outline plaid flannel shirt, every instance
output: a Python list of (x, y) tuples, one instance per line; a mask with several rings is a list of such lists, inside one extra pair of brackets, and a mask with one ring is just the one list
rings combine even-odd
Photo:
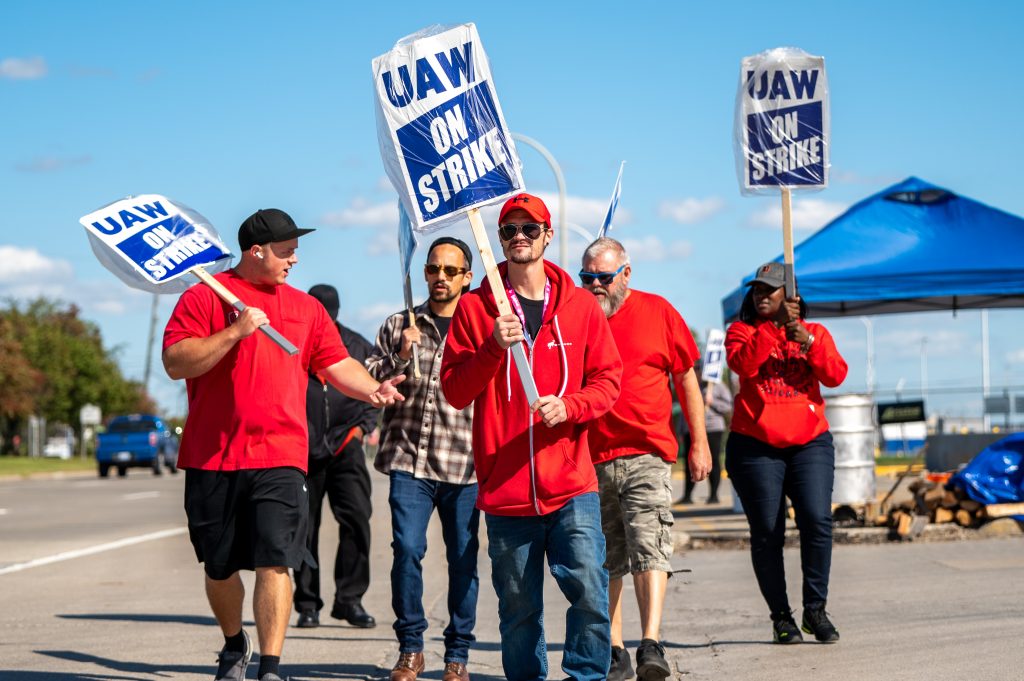
[(416, 380), (413, 374), (412, 362), (401, 358), (398, 353), (401, 348), (402, 331), (407, 325), (408, 315), (405, 311), (393, 314), (385, 320), (378, 333), (373, 354), (366, 361), (367, 370), (378, 380), (384, 380), (405, 372), (406, 380), (396, 387), (406, 400), (384, 408), (380, 443), (374, 463), (375, 469), (386, 474), (393, 470), (408, 472), (415, 477), (455, 484), (472, 484), (476, 482), (472, 452), (472, 405), (461, 411), (449, 405), (441, 390), (439, 374), (444, 347), (444, 343), (425, 303), (414, 308), (416, 323), (421, 333), (421, 342), (417, 348), (422, 379)]

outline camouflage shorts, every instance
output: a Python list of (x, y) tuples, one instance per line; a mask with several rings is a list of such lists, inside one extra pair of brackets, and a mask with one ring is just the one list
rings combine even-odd
[(670, 560), (673, 550), (671, 529), (673, 525), (671, 475), (671, 466), (655, 454), (642, 454), (614, 459), (596, 466), (601, 503), (602, 525), (606, 541), (606, 567), (612, 580), (628, 575), (656, 569), (671, 573)]

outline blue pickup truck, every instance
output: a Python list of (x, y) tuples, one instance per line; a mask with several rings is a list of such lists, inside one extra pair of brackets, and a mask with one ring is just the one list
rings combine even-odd
[(115, 467), (119, 477), (125, 476), (129, 467), (146, 467), (151, 469), (155, 475), (160, 475), (165, 468), (172, 473), (177, 473), (177, 439), (168, 429), (162, 420), (157, 416), (145, 414), (131, 414), (113, 418), (107, 425), (105, 432), (99, 434), (96, 452), (99, 477), (107, 477), (111, 467)]

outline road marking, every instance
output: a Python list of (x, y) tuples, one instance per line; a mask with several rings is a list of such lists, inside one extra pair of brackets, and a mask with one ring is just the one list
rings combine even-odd
[(0, 516), (7, 515), (8, 513), (8, 509), (4, 508), (0, 508)]
[(160, 491), (148, 491), (146, 492), (131, 493), (122, 495), (122, 499), (127, 501), (151, 498), (154, 498), (160, 496)]
[(184, 534), (188, 531), (184, 526), (123, 539), (82, 549), (65, 552), (42, 558), (36, 559), (22, 563), (16, 563), (0, 569), (0, 575), (7, 574), (42, 566), (92, 555), (125, 547), (146, 542)]

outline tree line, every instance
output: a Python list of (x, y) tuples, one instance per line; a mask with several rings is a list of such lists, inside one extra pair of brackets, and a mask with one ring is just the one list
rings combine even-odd
[(99, 328), (93, 323), (81, 318), (78, 306), (41, 298), (25, 303), (9, 300), (0, 309), (0, 454), (16, 453), (15, 441), (30, 415), (41, 416), (49, 422), (65, 423), (79, 429), (79, 411), (84, 404), (97, 404), (105, 415), (133, 412), (154, 412), (155, 404), (139, 381), (128, 380), (123, 375), (116, 360), (119, 348), (104, 348)]

